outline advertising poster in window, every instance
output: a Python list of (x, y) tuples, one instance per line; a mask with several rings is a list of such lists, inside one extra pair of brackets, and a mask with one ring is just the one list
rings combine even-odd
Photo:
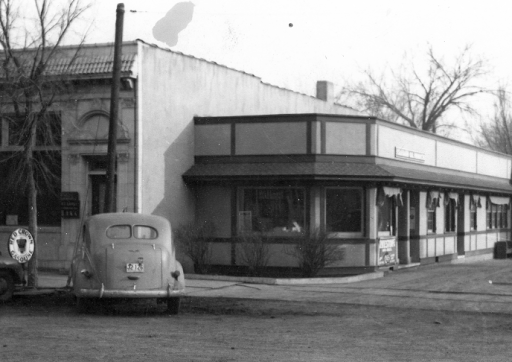
[(378, 266), (395, 265), (398, 261), (397, 256), (397, 252), (396, 237), (383, 237), (379, 238), (378, 247)]

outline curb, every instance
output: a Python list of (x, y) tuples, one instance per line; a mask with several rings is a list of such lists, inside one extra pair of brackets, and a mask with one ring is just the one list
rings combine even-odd
[(234, 282), (254, 284), (281, 285), (304, 285), (327, 284), (344, 284), (376, 279), (384, 277), (385, 272), (373, 272), (352, 276), (343, 277), (307, 278), (269, 278), (247, 277), (242, 277), (218, 275), (186, 274), (185, 275), (185, 279), (195, 280), (216, 281)]

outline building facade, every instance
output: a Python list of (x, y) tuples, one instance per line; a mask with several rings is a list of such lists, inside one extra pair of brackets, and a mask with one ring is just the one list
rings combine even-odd
[(326, 268), (324, 272), (355, 274), (391, 266), (433, 263), (464, 258), (492, 258), (496, 241), (510, 239), (510, 197), (512, 190), (510, 179), (512, 160), (510, 156), (492, 152), (433, 134), (369, 117), (319, 114), (287, 114), (281, 115), (195, 118), (195, 163), (183, 176), (187, 184), (194, 185), (196, 192), (196, 221), (214, 223), (216, 232), (213, 264), (229, 266), (243, 265), (236, 237), (248, 231), (262, 233), (270, 243), (269, 267), (292, 268), (298, 264), (288, 251), (305, 230), (320, 230), (329, 234), (331, 242), (344, 250), (344, 258)]
[[(245, 115), (319, 113), (350, 115), (358, 112), (333, 103), (332, 86), (326, 82), (318, 82), (318, 97), (313, 97), (263, 83), (258, 77), (208, 61), (165, 49), (140, 41), (123, 43), (118, 133), (117, 137), (116, 200), (117, 210), (153, 214), (164, 216), (175, 226), (195, 220), (196, 198), (195, 190), (184, 182), (182, 175), (194, 165), (194, 117)], [(37, 244), (39, 268), (68, 269), (73, 252), (85, 217), (103, 211), (105, 186), (108, 124), (109, 119), (113, 52), (113, 44), (85, 45), (71, 64), (77, 48), (61, 47), (58, 61), (53, 62), (46, 71), (48, 75), (65, 75), (74, 88), (69, 94), (61, 94), (51, 110), (60, 121), (55, 144), (37, 146), (35, 151), (53, 151), (60, 161), (55, 167), (62, 177), (49, 193), (39, 193), (39, 227)], [(26, 226), (27, 221), (26, 200), (22, 189), (14, 195), (4, 192), (0, 197), (0, 244), (0, 252), (7, 256), (7, 243), (10, 233), (16, 228)], [(10, 141), (16, 126), (5, 115), (10, 111), (3, 109), (0, 150), (1, 155), (5, 156), (20, 148)], [(4, 175), (12, 171), (4, 165), (2, 171)]]

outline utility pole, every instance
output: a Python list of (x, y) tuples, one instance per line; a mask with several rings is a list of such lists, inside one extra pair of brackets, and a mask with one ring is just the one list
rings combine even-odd
[(117, 6), (114, 50), (113, 71), (110, 108), (109, 130), (108, 141), (108, 150), (107, 155), (108, 159), (107, 176), (106, 174), (107, 181), (105, 197), (105, 212), (116, 212), (115, 197), (115, 190), (117, 154), (116, 145), (117, 147), (117, 129), (119, 109), (119, 96), (120, 82), (121, 66), (122, 44), (124, 13), (124, 3), (119, 3)]

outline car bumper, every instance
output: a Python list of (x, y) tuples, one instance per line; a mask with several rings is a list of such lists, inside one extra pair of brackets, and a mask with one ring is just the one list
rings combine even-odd
[(92, 298), (170, 298), (179, 297), (185, 294), (185, 290), (126, 290), (106, 289), (100, 288), (102, 289), (78, 289), (74, 291), (75, 297)]

